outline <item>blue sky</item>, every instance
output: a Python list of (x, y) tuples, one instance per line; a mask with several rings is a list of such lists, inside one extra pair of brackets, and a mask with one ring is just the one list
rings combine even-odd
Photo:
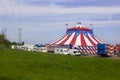
[[(21, 30), (22, 35), (22, 39), (25, 43), (30, 44), (42, 43), (43, 44), (52, 42), (65, 34), (67, 28), (75, 26), (78, 23), (76, 22), (81, 22), (82, 24), (87, 26), (89, 28), (93, 28), (94, 32), (95, 35), (101, 40), (106, 43), (114, 44), (119, 43), (120, 43), (120, 36), (119, 38), (120, 30), (120, 0), (0, 0), (0, 33), (2, 32), (2, 28), (3, 30), (6, 26), (7, 31), (6, 33), (7, 37), (10, 41), (14, 41), (18, 42), (18, 28), (22, 28), (22, 32)], [(67, 26), (65, 26), (66, 23), (70, 24)], [(93, 26), (88, 25), (90, 24), (93, 24)]]

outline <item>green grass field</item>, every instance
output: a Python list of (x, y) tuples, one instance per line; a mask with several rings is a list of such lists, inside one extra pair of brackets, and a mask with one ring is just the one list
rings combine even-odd
[(120, 60), (107, 59), (99, 58), (84, 57), (78, 56), (71, 56), (63, 55), (40, 53), (29, 52), (16, 50), (12, 50), (8, 49), (0, 48), (0, 80), (120, 80)]

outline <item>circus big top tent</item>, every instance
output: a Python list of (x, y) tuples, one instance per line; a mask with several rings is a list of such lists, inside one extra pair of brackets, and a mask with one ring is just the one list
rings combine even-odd
[(52, 43), (53, 44), (62, 45), (60, 44), (65, 45), (72, 45), (79, 46), (80, 47), (80, 51), (81, 49), (83, 53), (83, 50), (86, 50), (84, 51), (88, 53), (92, 50), (94, 51), (90, 53), (95, 53), (95, 50), (98, 43), (103, 43), (103, 42), (96, 38), (96, 37), (93, 33), (93, 29), (90, 29), (84, 26), (85, 25), (78, 24), (80, 25), (77, 25), (71, 28), (68, 28), (65, 35)]
[(63, 44), (67, 45), (71, 44), (71, 45), (86, 46), (95, 46), (99, 43), (103, 43), (101, 41), (94, 36), (93, 31), (92, 29), (87, 28), (83, 25), (75, 25), (77, 26), (67, 29), (66, 34), (62, 37), (51, 44)]

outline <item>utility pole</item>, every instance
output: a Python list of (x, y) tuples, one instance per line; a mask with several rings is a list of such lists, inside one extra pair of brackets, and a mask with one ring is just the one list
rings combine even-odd
[(22, 28), (18, 28), (19, 35), (19, 39), (18, 43), (21, 44), (22, 44), (22, 41), (21, 36), (22, 36), (21, 32)]

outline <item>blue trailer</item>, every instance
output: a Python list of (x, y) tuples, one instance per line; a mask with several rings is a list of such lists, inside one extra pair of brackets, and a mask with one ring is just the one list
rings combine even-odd
[(108, 44), (98, 44), (97, 47), (97, 51), (98, 55), (105, 56), (112, 56), (114, 53), (114, 47), (112, 45)]

